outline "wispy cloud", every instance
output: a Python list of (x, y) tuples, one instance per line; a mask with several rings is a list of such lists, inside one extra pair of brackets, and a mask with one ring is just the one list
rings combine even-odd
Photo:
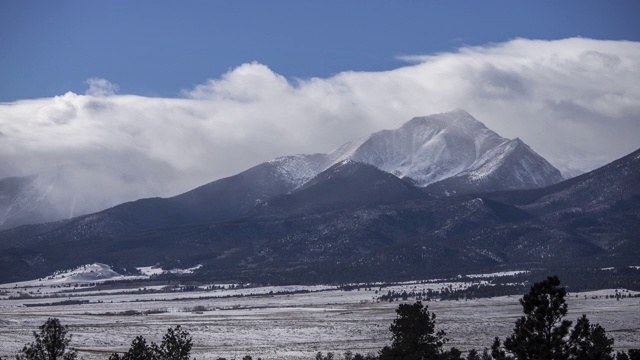
[(118, 85), (112, 83), (105, 79), (101, 78), (91, 78), (86, 81), (89, 87), (85, 94), (96, 97), (107, 96), (113, 95), (118, 91), (119, 87)]
[[(391, 71), (379, 72), (344, 72), (329, 78), (300, 79), (292, 82), (260, 63), (243, 64), (223, 75), (183, 92), (183, 98), (158, 98), (116, 94), (118, 87), (104, 79), (89, 79), (86, 95), (70, 93), (52, 98), (20, 101), (0, 105), (0, 177), (36, 173), (64, 164), (68, 167), (90, 164), (108, 177), (102, 190), (117, 202), (143, 196), (175, 194), (221, 177), (228, 176), (277, 156), (299, 153), (327, 152), (345, 142), (385, 128), (395, 128), (412, 117), (463, 108), (504, 137), (519, 137), (560, 168), (588, 170), (640, 147), (640, 43), (573, 38), (555, 41), (517, 40), (481, 47), (465, 47), (456, 52), (425, 56), (404, 57), (411, 64)], [(96, 183), (88, 182), (82, 186), (91, 192)]]

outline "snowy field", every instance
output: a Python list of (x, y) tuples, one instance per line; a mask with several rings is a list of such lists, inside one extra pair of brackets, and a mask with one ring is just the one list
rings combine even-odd
[[(105, 359), (114, 351), (125, 352), (136, 335), (143, 335), (149, 341), (159, 342), (167, 328), (180, 324), (192, 334), (194, 345), (192, 355), (199, 359), (214, 359), (222, 357), (239, 359), (246, 355), (264, 359), (312, 359), (317, 351), (341, 354), (348, 350), (361, 353), (375, 352), (390, 342), (389, 325), (395, 317), (395, 310), (400, 302), (378, 302), (377, 298), (388, 291), (407, 291), (438, 290), (443, 287), (462, 288), (470, 284), (462, 282), (436, 283), (407, 282), (390, 287), (344, 291), (332, 286), (290, 286), (230, 289), (228, 284), (224, 289), (187, 292), (170, 291), (149, 293), (136, 289), (100, 291), (91, 287), (81, 287), (79, 292), (67, 293), (61, 284), (73, 285), (87, 279), (75, 272), (72, 279), (53, 278), (22, 283), (0, 285), (0, 356), (10, 358), (25, 344), (33, 340), (32, 332), (49, 317), (56, 317), (69, 327), (73, 337), (72, 344), (85, 359)], [(495, 336), (503, 337), (509, 334), (521, 310), (518, 296), (484, 299), (428, 302), (429, 309), (437, 315), (438, 328), (446, 330), (449, 340), (447, 347), (454, 346), (464, 350), (472, 348), (480, 349), (490, 346)], [(569, 319), (573, 321), (583, 313), (587, 314), (592, 323), (600, 323), (615, 340), (616, 349), (640, 348), (640, 297), (615, 299), (605, 297), (616, 293), (635, 294), (621, 289), (612, 289), (585, 293), (569, 293)], [(54, 304), (69, 300), (75, 301), (70, 305)]]

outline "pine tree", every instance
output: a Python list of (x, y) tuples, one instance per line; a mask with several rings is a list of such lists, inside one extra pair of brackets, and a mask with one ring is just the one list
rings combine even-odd
[(523, 308), (524, 316), (517, 320), (513, 334), (504, 341), (504, 351), (501, 347), (500, 341), (497, 337), (492, 347), (492, 356), (497, 359), (512, 359), (511, 353), (518, 360), (540, 359), (555, 360), (564, 360), (570, 358), (563, 338), (568, 335), (571, 322), (564, 319), (567, 313), (567, 305), (565, 299), (566, 293), (565, 289), (559, 287), (560, 281), (557, 276), (553, 276), (533, 285), (528, 293), (519, 301)]
[(590, 325), (589, 321), (585, 314), (581, 316), (577, 321), (572, 331), (568, 341), (568, 350), (571, 359), (580, 360), (612, 360), (615, 358), (612, 356), (614, 340), (606, 336), (605, 329), (598, 324)]
[(488, 352), (489, 351), (485, 348), (481, 355), (478, 351), (474, 349), (470, 350), (467, 356), (466, 360), (490, 360), (492, 359)]
[(68, 334), (68, 330), (66, 326), (61, 325), (60, 321), (56, 318), (49, 318), (44, 324), (39, 327), (40, 333), (33, 332), (35, 341), (29, 345), (25, 345), (18, 355), (16, 356), (17, 360), (75, 360), (77, 357), (77, 352), (74, 350), (68, 350), (69, 344), (72, 338), (71, 334)]
[(419, 301), (413, 304), (400, 304), (396, 310), (397, 316), (390, 327), (392, 334), (392, 345), (384, 347), (380, 353), (380, 360), (398, 359), (411, 360), (436, 359), (444, 354), (443, 347), (446, 341), (446, 335), (444, 331), (435, 331), (436, 318), (435, 314), (429, 312), (428, 308)]
[(146, 340), (143, 336), (137, 336), (132, 342), (130, 348), (127, 352), (122, 355), (115, 353), (110, 356), (108, 360), (153, 360), (157, 359), (155, 352), (152, 346), (147, 345)]
[(497, 336), (492, 346), (491, 356), (497, 360), (533, 360), (538, 359), (561, 360), (613, 360), (613, 339), (606, 336), (605, 329), (598, 324), (591, 325), (585, 314), (579, 318), (569, 334), (571, 322), (564, 319), (567, 313), (567, 305), (565, 301), (566, 292), (564, 288), (559, 288), (560, 280), (554, 276), (532, 286), (529, 293), (524, 295), (520, 301), (525, 315), (518, 319), (512, 335), (504, 340), (504, 347)]
[(155, 349), (158, 354), (160, 359), (173, 360), (189, 360), (192, 346), (192, 341), (188, 331), (182, 329), (180, 325), (178, 325), (174, 328), (169, 328), (164, 336), (160, 346)]

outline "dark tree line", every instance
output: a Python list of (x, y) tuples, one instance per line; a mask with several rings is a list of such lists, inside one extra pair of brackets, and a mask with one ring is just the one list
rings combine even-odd
[[(512, 334), (503, 340), (496, 337), (490, 349), (485, 348), (481, 353), (475, 349), (468, 352), (465, 358), (457, 348), (444, 349), (447, 342), (445, 331), (436, 331), (436, 315), (428, 311), (428, 307), (419, 301), (412, 304), (400, 304), (396, 310), (397, 316), (389, 328), (393, 341), (376, 354), (354, 354), (349, 351), (343, 354), (345, 360), (568, 360), (640, 360), (640, 350), (632, 349), (627, 352), (613, 352), (614, 341), (599, 324), (591, 324), (586, 315), (582, 315), (572, 328), (572, 321), (566, 319), (568, 308), (565, 298), (567, 294), (557, 277), (553, 276), (534, 284), (529, 292), (520, 299), (524, 315), (517, 320)], [(132, 342), (129, 350), (123, 354), (113, 353), (108, 360), (189, 360), (192, 342), (189, 332), (179, 326), (168, 329), (160, 344), (148, 343), (144, 337), (138, 336)], [(77, 360), (77, 352), (69, 348), (71, 337), (66, 326), (61, 325), (58, 319), (49, 318), (40, 328), (40, 333), (33, 332), (35, 341), (23, 347), (15, 360)], [(316, 360), (334, 360), (334, 353), (316, 354)], [(251, 360), (251, 356), (245, 356), (242, 360)]]

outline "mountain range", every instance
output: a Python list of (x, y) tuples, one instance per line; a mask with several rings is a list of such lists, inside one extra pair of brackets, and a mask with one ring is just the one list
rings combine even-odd
[(328, 154), (298, 155), (275, 159), (228, 178), (218, 180), (175, 197), (145, 199), (122, 204), (96, 213), (57, 222), (17, 227), (0, 232), (0, 281), (12, 281), (46, 275), (50, 272), (96, 262), (124, 268), (160, 264), (166, 267), (203, 265), (194, 275), (209, 279), (278, 282), (315, 282), (413, 278), (447, 272), (555, 264), (606, 264), (634, 262), (640, 254), (640, 189), (640, 150), (585, 175), (563, 181), (558, 171), (519, 139), (510, 140), (502, 138), (461, 110), (413, 119), (396, 130), (386, 130), (343, 146)]
[[(232, 177), (213, 182), (167, 201), (172, 207), (194, 221), (212, 221), (234, 217), (273, 196), (294, 191), (322, 172), (337, 164), (346, 160), (369, 164), (421, 187), (433, 184), (431, 191), (448, 194), (531, 188), (547, 186), (562, 180), (561, 173), (519, 139), (510, 140), (499, 136), (462, 109), (446, 113), (414, 118), (397, 129), (380, 131), (362, 139), (348, 143), (327, 154), (296, 155), (276, 158)], [(123, 194), (104, 193), (78, 185), (91, 177), (90, 183), (101, 184), (107, 170), (86, 164), (66, 165), (38, 176), (0, 179), (0, 230), (20, 225), (55, 221), (97, 211), (117, 205), (117, 199), (139, 196), (145, 193), (134, 189)], [(199, 207), (206, 199), (216, 202), (216, 206)]]

